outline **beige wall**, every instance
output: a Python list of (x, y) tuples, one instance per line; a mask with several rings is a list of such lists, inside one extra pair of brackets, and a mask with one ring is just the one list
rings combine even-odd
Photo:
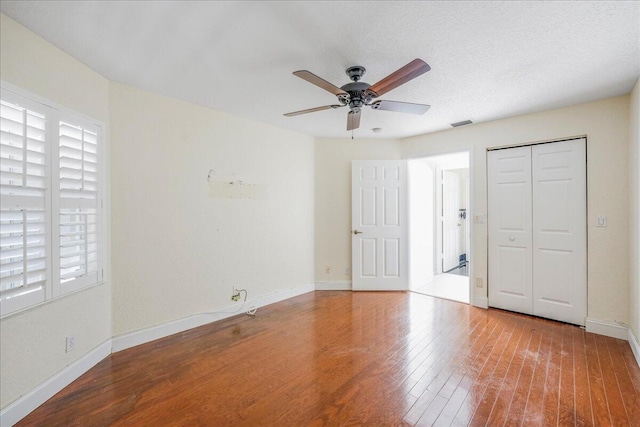
[[(591, 103), (468, 126), (441, 132), (409, 138), (402, 141), (404, 156), (408, 158), (420, 157), (472, 147), (472, 208), (475, 214), (487, 214), (486, 165), (486, 149), (490, 147), (505, 146), (587, 134), (588, 229), (588, 317), (599, 320), (625, 323), (629, 321), (629, 258), (626, 253), (629, 244), (628, 163), (628, 132), (629, 96), (622, 96)], [(487, 298), (487, 224), (472, 224), (473, 242), (472, 274), (483, 280), (484, 288), (476, 288), (475, 300)], [(607, 215), (609, 225), (605, 228), (595, 228), (595, 218), (599, 215)]]
[(630, 216), (629, 218), (630, 230), (629, 234), (630, 242), (629, 260), (630, 264), (630, 325), (635, 335), (636, 340), (640, 338), (640, 224), (640, 111), (640, 79), (636, 84), (630, 96), (629, 123), (629, 157), (630, 167), (629, 180), (630, 186), (629, 190)]
[[(397, 140), (371, 139), (317, 139), (315, 146), (315, 282), (328, 282), (351, 281), (351, 274), (345, 274), (345, 267), (351, 267), (351, 160), (401, 159), (401, 148)], [(331, 267), (331, 273), (327, 274), (325, 270), (326, 265)]]
[(1, 48), (2, 46), (0, 68), (1, 78), (21, 88), (81, 113), (107, 123), (109, 115), (108, 96), (108, 80), (5, 15), (0, 14)]
[[(3, 408), (68, 365), (111, 338), (110, 284), (106, 283), (10, 316), (0, 320), (0, 407)], [(0, 14), (0, 79), (37, 95), (106, 123), (109, 119), (108, 110), (108, 96), (109, 84), (107, 80), (4, 15)], [(65, 337), (75, 334), (76, 347), (73, 352), (65, 353)]]
[[(232, 285), (247, 289), (250, 299), (313, 283), (313, 191), (314, 169), (313, 139), (304, 135), (243, 119), (192, 104), (161, 96), (113, 82), (110, 90), (113, 280), (113, 331), (115, 336), (230, 305)], [(212, 183), (207, 180), (210, 169)]]

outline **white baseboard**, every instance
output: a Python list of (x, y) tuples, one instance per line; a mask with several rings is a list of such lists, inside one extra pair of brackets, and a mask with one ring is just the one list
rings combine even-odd
[(626, 340), (628, 339), (628, 334), (629, 329), (625, 326), (612, 321), (607, 321), (599, 320), (591, 318), (587, 318), (585, 325), (586, 331), (615, 338)]
[(348, 291), (352, 290), (352, 282), (348, 280), (344, 280), (342, 281), (323, 281), (315, 283), (315, 290), (344, 290)]
[[(0, 426), (6, 427), (12, 426), (105, 358), (112, 353), (209, 323), (243, 313), (239, 310), (241, 303), (232, 306), (223, 308), (210, 313), (199, 314), (110, 339), (86, 354), (0, 411)], [(248, 310), (250, 306), (261, 307), (314, 291), (315, 287), (313, 283), (246, 301), (242, 311)]]
[(210, 323), (241, 314), (252, 306), (261, 307), (307, 293), (315, 290), (314, 284), (309, 284), (246, 301), (242, 310), (240, 310), (241, 304), (239, 303), (216, 310), (209, 313), (202, 313), (129, 333), (112, 338), (112, 352), (116, 352), (152, 341)]
[(473, 306), (480, 308), (488, 309), (488, 299), (484, 296), (474, 296), (472, 303)]
[(634, 355), (637, 363), (640, 368), (640, 342), (634, 332), (632, 328), (628, 328), (628, 341)]
[(89, 352), (25, 394), (15, 401), (4, 408), (0, 412), (0, 426), (12, 426), (38, 407), (105, 358), (111, 354), (111, 340), (108, 340), (103, 343)]

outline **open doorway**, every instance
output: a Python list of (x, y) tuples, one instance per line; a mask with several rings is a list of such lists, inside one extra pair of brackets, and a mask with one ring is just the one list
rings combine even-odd
[(415, 292), (462, 302), (469, 303), (470, 224), (469, 207), (469, 152), (460, 152), (410, 160), (408, 164), (410, 231), (410, 289)]

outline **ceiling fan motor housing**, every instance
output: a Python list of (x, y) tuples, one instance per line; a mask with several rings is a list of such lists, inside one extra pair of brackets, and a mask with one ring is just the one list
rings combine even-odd
[(369, 90), (370, 84), (363, 82), (354, 82), (343, 85), (341, 89), (350, 95), (348, 99), (340, 98), (338, 99), (346, 105), (348, 104), (351, 110), (357, 109), (359, 110), (363, 105), (367, 105), (371, 102), (372, 96), (371, 92)]

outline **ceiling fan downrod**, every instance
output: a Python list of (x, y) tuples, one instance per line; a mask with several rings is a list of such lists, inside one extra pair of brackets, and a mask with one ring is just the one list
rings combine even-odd
[(366, 72), (365, 68), (361, 66), (353, 66), (348, 68), (345, 72), (350, 79), (354, 82), (358, 82)]

